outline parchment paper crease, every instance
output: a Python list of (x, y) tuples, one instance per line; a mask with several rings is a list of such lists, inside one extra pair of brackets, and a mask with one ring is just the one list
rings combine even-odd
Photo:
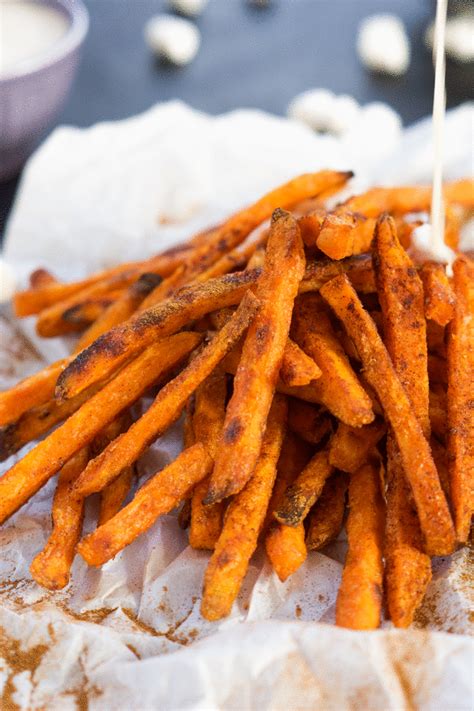
[[(307, 563), (285, 584), (279, 582), (260, 553), (255, 558), (231, 617), (218, 624), (207, 623), (199, 616), (199, 594), (208, 554), (191, 550), (173, 515), (165, 516), (145, 535), (100, 570), (88, 569), (80, 559), (75, 560), (71, 585), (60, 593), (50, 595), (30, 580), (28, 567), (48, 535), (53, 480), (0, 530), (0, 688), (4, 688), (1, 708), (122, 710), (175, 709), (391, 709), (462, 710), (472, 708), (472, 561), (467, 550), (436, 561), (434, 578), (414, 630), (396, 632), (388, 623), (378, 632), (358, 633), (333, 627), (335, 597), (340, 576), (344, 541), (335, 542), (324, 554), (310, 553)], [(384, 127), (358, 127), (349, 140), (318, 136), (300, 125), (254, 111), (239, 111), (218, 117), (205, 116), (177, 102), (157, 106), (138, 117), (85, 130), (59, 128), (29, 162), (8, 230), (4, 255), (24, 279), (30, 269), (46, 265), (64, 279), (131, 258), (139, 258), (186, 238), (195, 230), (213, 223), (277, 184), (301, 172), (327, 167), (356, 170), (354, 190), (378, 183), (429, 181), (431, 164), (430, 127), (427, 120), (403, 132), (384, 132)], [(32, 321), (15, 322), (6, 307), (0, 315), (0, 383), (3, 388), (70, 350), (66, 340), (42, 341), (35, 336)], [(446, 148), (447, 178), (463, 177), (471, 173), (473, 106), (465, 105), (448, 115)], [(182, 446), (179, 424), (140, 461), (142, 479), (166, 464)], [(96, 501), (87, 506), (86, 529), (94, 525)]]

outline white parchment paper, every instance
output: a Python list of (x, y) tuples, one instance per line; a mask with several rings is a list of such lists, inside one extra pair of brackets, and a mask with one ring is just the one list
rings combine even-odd
[[(434, 562), (434, 578), (413, 631), (395, 631), (387, 622), (379, 632), (360, 633), (334, 628), (334, 603), (342, 567), (344, 542), (335, 542), (323, 553), (310, 553), (307, 562), (287, 583), (280, 583), (260, 552), (252, 561), (245, 584), (229, 619), (210, 624), (199, 616), (199, 596), (208, 554), (191, 550), (173, 515), (162, 517), (152, 529), (100, 570), (90, 569), (76, 558), (71, 583), (62, 593), (50, 594), (30, 580), (29, 565), (48, 537), (51, 498), (55, 484), (54, 479), (0, 530), (0, 688), (4, 688), (1, 708), (125, 710), (175, 709), (392, 709), (461, 710), (473, 708), (472, 665), (472, 562), (466, 549)], [(303, 126), (255, 111), (239, 111), (217, 117), (206, 116), (176, 102), (157, 106), (130, 120), (82, 129), (58, 128), (29, 163), (6, 235), (5, 257), (24, 279), (30, 269), (45, 265), (65, 279), (124, 260), (143, 257), (184, 239), (295, 174), (325, 167), (356, 170), (354, 191), (374, 184), (429, 181), (431, 168), (430, 126), (427, 120), (405, 131), (360, 125), (343, 139), (317, 136)], [(7, 307), (0, 314), (0, 385), (6, 387), (70, 350), (65, 339), (38, 340), (31, 321), (15, 322)], [(449, 114), (446, 136), (446, 177), (463, 177), (471, 173), (473, 106), (465, 105)], [(179, 452), (182, 436), (177, 425), (151, 449), (139, 464), (143, 477), (161, 468)], [(94, 526), (96, 501), (89, 501), (85, 529)]]

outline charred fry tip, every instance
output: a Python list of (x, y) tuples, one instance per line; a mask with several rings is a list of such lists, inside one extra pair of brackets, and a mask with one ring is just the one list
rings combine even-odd
[(278, 220), (291, 215), (289, 212), (281, 208), (277, 208), (272, 212), (271, 223), (273, 224), (278, 221)]
[(15, 422), (6, 425), (0, 428), (0, 461), (4, 461), (16, 452), (17, 452), (19, 448), (17, 444), (15, 435), (17, 427)]
[(132, 287), (135, 294), (146, 295), (163, 282), (163, 278), (161, 275), (151, 272), (146, 273), (142, 274)]

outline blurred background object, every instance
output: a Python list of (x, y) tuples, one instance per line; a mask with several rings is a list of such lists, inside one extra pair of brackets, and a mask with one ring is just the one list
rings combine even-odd
[[(242, 107), (253, 107), (284, 115), (294, 97), (312, 88), (326, 89), (337, 96), (343, 94), (353, 97), (361, 106), (373, 102), (387, 102), (400, 114), (405, 125), (431, 113), (433, 95), (433, 71), (431, 53), (424, 40), (426, 31), (434, 16), (435, 0), (334, 0), (212, 0), (199, 6), (197, 15), (190, 10), (188, 16), (201, 33), (201, 44), (195, 60), (183, 68), (157, 59), (144, 40), (144, 26), (155, 14), (172, 13), (177, 4), (174, 0), (84, 0), (90, 14), (90, 31), (85, 42), (83, 60), (75, 84), (58, 122), (87, 126), (99, 121), (120, 119), (143, 111), (156, 102), (178, 98), (203, 111), (218, 113)], [(403, 24), (410, 44), (410, 63), (404, 76), (391, 77), (368, 71), (358, 58), (356, 44), (359, 26), (366, 17), (382, 13), (395, 13)], [(448, 60), (447, 77), (448, 107), (473, 97), (473, 63)], [(16, 180), (0, 186), (0, 218), (4, 220), (16, 187)], [(472, 2), (450, 2), (450, 14), (472, 12)]]

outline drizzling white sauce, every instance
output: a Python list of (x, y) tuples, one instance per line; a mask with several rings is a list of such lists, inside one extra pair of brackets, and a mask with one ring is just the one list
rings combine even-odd
[(25, 0), (0, 0), (0, 75), (19, 68), (24, 61), (38, 58), (62, 38), (68, 30), (69, 22), (65, 14), (53, 8), (46, 5)]

